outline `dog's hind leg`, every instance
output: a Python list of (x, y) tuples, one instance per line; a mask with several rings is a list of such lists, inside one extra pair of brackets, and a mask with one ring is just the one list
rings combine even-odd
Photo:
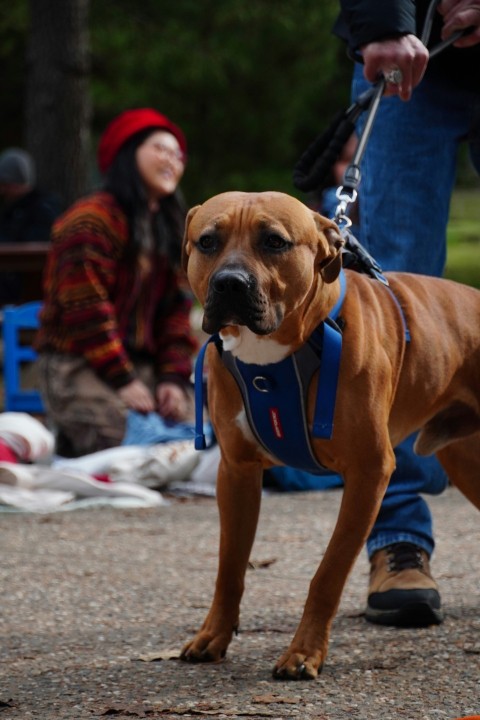
[(217, 499), (220, 516), (220, 538), (219, 565), (214, 596), (210, 610), (199, 632), (182, 650), (181, 659), (193, 662), (218, 662), (224, 657), (233, 634), (238, 627), (240, 603), (244, 588), (244, 579), (255, 535), (260, 509), (262, 485), (262, 469), (259, 463), (245, 463), (241, 465), (227, 465), (222, 458), (219, 468), (217, 484)]
[(437, 452), (437, 456), (445, 470), (451, 482), (480, 510), (480, 432), (476, 432), (468, 437), (454, 442)]

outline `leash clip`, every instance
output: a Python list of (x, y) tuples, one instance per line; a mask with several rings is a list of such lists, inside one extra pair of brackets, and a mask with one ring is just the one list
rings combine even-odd
[(343, 186), (339, 186), (336, 191), (336, 196), (339, 201), (334, 214), (334, 222), (341, 228), (346, 228), (351, 226), (352, 222), (347, 213), (348, 207), (356, 201), (357, 197), (357, 190), (354, 188), (346, 188)]

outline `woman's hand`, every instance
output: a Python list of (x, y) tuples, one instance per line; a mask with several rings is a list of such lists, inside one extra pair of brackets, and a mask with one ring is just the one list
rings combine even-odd
[(155, 410), (155, 401), (153, 395), (144, 383), (138, 379), (135, 379), (131, 382), (117, 391), (119, 395), (128, 408), (145, 414)]
[(157, 386), (156, 395), (159, 414), (168, 419), (177, 422), (181, 422), (187, 419), (190, 405), (186, 393), (178, 384), (169, 382), (163, 382)]

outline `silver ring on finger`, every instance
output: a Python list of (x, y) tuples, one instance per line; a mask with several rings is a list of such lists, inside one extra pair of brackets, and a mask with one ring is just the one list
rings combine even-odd
[(401, 70), (398, 68), (396, 68), (384, 73), (384, 77), (386, 82), (397, 85), (401, 83), (403, 79), (403, 75)]

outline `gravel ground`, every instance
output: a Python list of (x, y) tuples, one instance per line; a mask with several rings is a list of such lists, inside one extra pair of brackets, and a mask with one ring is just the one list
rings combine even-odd
[(226, 661), (217, 665), (187, 665), (174, 658), (202, 620), (210, 601), (216, 568), (218, 529), (215, 501), (209, 499), (178, 501), (157, 509), (120, 510), (107, 508), (46, 515), (0, 514), (2, 560), (0, 699), (0, 719), (84, 720), (103, 717), (130, 718), (298, 718), (302, 720), (388, 719), (451, 719), (480, 713), (480, 526), (477, 511), (453, 488), (430, 502), (436, 522), (437, 549), (433, 559), (433, 571), (440, 584), (447, 618), (442, 626), (416, 630), (399, 630), (368, 625), (362, 616), (368, 567), (363, 553), (346, 587), (332, 633), (330, 653), (321, 676), (314, 682), (282, 682), (271, 679), (271, 666), (288, 643), (298, 621), (309, 582), (331, 532), (341, 496), (341, 491), (267, 496), (264, 500), (258, 534), (252, 557), (257, 569), (250, 570), (242, 610), (241, 634), (231, 643)]

